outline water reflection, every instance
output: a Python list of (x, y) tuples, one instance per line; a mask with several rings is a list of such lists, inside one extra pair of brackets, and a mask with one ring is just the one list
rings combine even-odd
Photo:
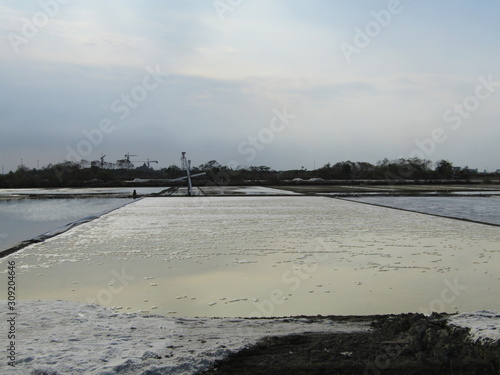
[(368, 314), (425, 311), (432, 307), (451, 312), (484, 309), (500, 309), (500, 302), (494, 296), (500, 292), (500, 256), (498, 228), (320, 197), (220, 197), (207, 199), (198, 207), (193, 204), (203, 198), (156, 198), (144, 199), (43, 243), (35, 245), (15, 255), (19, 265), (20, 299), (65, 299), (120, 307), (125, 311), (144, 311), (175, 316), (277, 316), (307, 314)]
[[(417, 197), (376, 197), (346, 198), (354, 201), (368, 203), (414, 211), (451, 217), (455, 218), (459, 218), (500, 225), (500, 200), (498, 196), (484, 197), (461, 197), (457, 196), (449, 197), (427, 197), (419, 196)], [(472, 194), (479, 194), (475, 192), (468, 192)], [(466, 194), (464, 191), (459, 194)]]
[(90, 199), (44, 199), (0, 200), (0, 231), (4, 234), (0, 239), (0, 250), (7, 248), (21, 241), (30, 239), (43, 233), (91, 215), (96, 215), (105, 211), (122, 206), (132, 201), (131, 199), (117, 198), (108, 198), (104, 199), (96, 198)]

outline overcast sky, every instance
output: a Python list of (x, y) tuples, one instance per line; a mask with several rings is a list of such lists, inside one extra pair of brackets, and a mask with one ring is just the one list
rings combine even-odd
[(179, 163), (180, 153), (185, 150), (195, 166), (214, 159), (224, 165), (266, 165), (278, 170), (316, 167), (345, 160), (370, 162), (417, 156), (435, 161), (446, 159), (459, 166), (491, 170), (500, 169), (500, 47), (499, 0), (400, 0), (155, 0), (0, 0), (0, 163), (6, 172), (22, 163), (31, 168), (65, 160), (95, 160), (105, 153), (107, 162), (114, 162), (130, 151), (133, 160), (158, 160), (160, 168)]

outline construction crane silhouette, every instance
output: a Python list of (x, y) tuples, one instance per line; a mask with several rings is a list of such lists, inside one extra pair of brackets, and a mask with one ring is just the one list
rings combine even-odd
[(150, 168), (150, 163), (154, 163), (158, 164), (158, 161), (153, 160), (149, 160), (149, 158), (145, 161), (134, 161), (132, 162), (141, 163), (147, 163), (147, 167)]
[(131, 162), (130, 157), (139, 156), (137, 155), (130, 154), (129, 151), (126, 155), (125, 153), (125, 160), (124, 158), (125, 163), (129, 165), (133, 165), (133, 163), (146, 163), (148, 168), (150, 168), (150, 163), (154, 163), (158, 164), (159, 162), (155, 160), (151, 160), (148, 158), (147, 160), (141, 161), (135, 161), (137, 160), (132, 161)]
[(135, 156), (139, 156), (137, 155), (132, 155), (128, 152), (129, 153), (125, 154), (125, 158), (127, 159), (125, 159), (127, 163), (131, 163), (130, 159), (131, 155), (132, 157)]
[(104, 159), (106, 156), (105, 154), (101, 154), (100, 161), (100, 167), (103, 168), (104, 164)]

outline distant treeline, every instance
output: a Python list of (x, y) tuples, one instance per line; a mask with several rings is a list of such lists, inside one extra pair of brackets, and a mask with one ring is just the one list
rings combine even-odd
[[(208, 184), (231, 185), (252, 183), (269, 184), (301, 183), (307, 181), (319, 183), (335, 180), (383, 180), (389, 183), (402, 182), (409, 180), (462, 180), (479, 179), (485, 182), (499, 178), (499, 173), (483, 173), (467, 168), (454, 167), (450, 161), (442, 160), (435, 163), (417, 158), (412, 159), (382, 160), (374, 165), (370, 163), (345, 161), (333, 164), (329, 163), (315, 170), (302, 169), (282, 171), (276, 171), (266, 166), (254, 166), (243, 168), (231, 169), (213, 160), (192, 169), (192, 174), (206, 172), (204, 176), (197, 177), (197, 183), (201, 185)], [(5, 175), (0, 175), (0, 188), (90, 187), (96, 186), (124, 186), (136, 179), (149, 181), (135, 182), (144, 185), (165, 185), (168, 179), (174, 179), (184, 176), (185, 172), (175, 165), (157, 170), (145, 165), (135, 168), (133, 164), (111, 167), (83, 160), (79, 162), (66, 162), (49, 165), (40, 169), (30, 169), (23, 165)]]

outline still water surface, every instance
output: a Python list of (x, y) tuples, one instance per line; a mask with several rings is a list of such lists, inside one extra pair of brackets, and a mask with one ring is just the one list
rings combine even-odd
[(380, 196), (372, 197), (348, 198), (349, 200), (379, 205), (424, 213), (439, 215), (456, 218), (467, 219), (487, 223), (497, 224), (500, 225), (500, 196), (482, 197), (460, 197), (456, 196), (450, 197), (426, 197), (422, 196), (412, 197), (397, 197)]
[(118, 198), (89, 198), (85, 199), (32, 199), (10, 200), (0, 200), (0, 250), (7, 248), (21, 241), (28, 240), (46, 232), (66, 225), (70, 223), (89, 216), (95, 215), (116, 208), (120, 207), (132, 201), (132, 199)]
[[(323, 197), (239, 197), (193, 198), (171, 198), (145, 198), (42, 243), (33, 245), (11, 256), (19, 266), (20, 299), (63, 299), (118, 307), (126, 311), (144, 311), (175, 316), (277, 316), (307, 314), (363, 314), (442, 311), (500, 310), (500, 240), (500, 228)], [(0, 262), (0, 272), (4, 269), (7, 258)]]

